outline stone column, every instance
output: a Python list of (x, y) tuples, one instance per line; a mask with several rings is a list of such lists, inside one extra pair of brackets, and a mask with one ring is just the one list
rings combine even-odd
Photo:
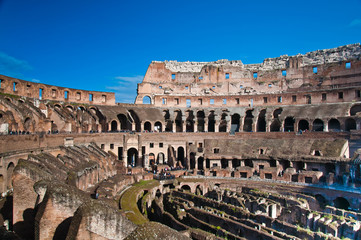
[(219, 127), (220, 121), (215, 121), (215, 132), (219, 132)]
[(204, 132), (208, 132), (208, 121), (205, 120), (204, 125)]
[(198, 121), (195, 121), (194, 126), (194, 132), (198, 132)]

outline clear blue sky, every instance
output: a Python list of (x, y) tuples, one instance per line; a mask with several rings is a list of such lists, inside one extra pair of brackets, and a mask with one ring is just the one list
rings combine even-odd
[(22, 79), (54, 85), (89, 90), (116, 92), (117, 102), (133, 102), (136, 95), (136, 83), (140, 83), (151, 60), (206, 61), (214, 61), (220, 59), (241, 60), (245, 63), (261, 63), (264, 58), (275, 57), (285, 54), (292, 55), (354, 43), (361, 42), (361, 0), (337, 1), (332, 0), (310, 1), (252, 1), (230, 0), (219, 1), (173, 0), (145, 1), (103, 0), (0, 0), (0, 73)]

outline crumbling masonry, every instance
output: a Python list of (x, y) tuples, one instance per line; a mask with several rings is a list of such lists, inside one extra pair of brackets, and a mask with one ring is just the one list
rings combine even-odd
[(262, 64), (244, 64), (240, 61), (219, 60), (214, 62), (186, 62), (168, 61), (151, 63), (142, 82), (138, 86), (138, 94), (134, 104), (115, 103), (114, 93), (86, 91), (35, 83), (0, 75), (0, 181), (1, 199), (0, 236), (14, 239), (151, 239), (156, 237), (166, 239), (206, 239), (210, 238), (245, 239), (334, 239), (342, 238), (361, 239), (361, 117), (361, 44), (352, 44), (331, 49), (315, 51), (300, 55), (265, 59)]

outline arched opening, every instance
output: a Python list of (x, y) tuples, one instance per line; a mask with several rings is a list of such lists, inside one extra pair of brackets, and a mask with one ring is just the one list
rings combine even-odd
[(151, 132), (151, 127), (152, 129), (151, 124), (151, 123), (147, 121), (147, 122), (144, 123), (144, 131)]
[(277, 108), (279, 109), (275, 109), (273, 113), (273, 117), (276, 119), (278, 119), (280, 114), (282, 113), (283, 109), (281, 108)]
[(361, 112), (361, 105), (359, 104), (355, 105), (350, 108), (350, 114), (351, 116), (355, 116), (358, 112)]
[(330, 119), (328, 122), (328, 131), (335, 132), (339, 132), (341, 130), (340, 123), (338, 120), (333, 118), (334, 119)]
[(189, 185), (183, 185), (181, 188), (182, 191), (185, 192), (191, 192), (191, 189)]
[(285, 170), (286, 170), (286, 169), (291, 167), (291, 162), (288, 160), (283, 160), (282, 162), (281, 160), (282, 169)]
[(273, 132), (279, 132), (281, 127), (281, 124), (279, 120), (277, 119), (275, 119), (272, 123), (270, 127), (270, 131)]
[(12, 188), (12, 180), (11, 182), (13, 171), (15, 167), (14, 163), (10, 162), (8, 165), (7, 170), (7, 187), (8, 189)]
[(134, 167), (139, 165), (138, 162), (138, 153), (137, 149), (133, 148), (129, 148), (131, 149), (128, 149), (127, 154), (127, 166), (130, 166)]
[(163, 113), (165, 121), (165, 131), (168, 132), (173, 132), (173, 124), (171, 118), (170, 120), (170, 115), (169, 110), (164, 110)]
[(116, 132), (118, 130), (118, 126), (116, 125), (118, 125), (117, 121), (113, 120), (111, 123), (111, 132)]
[(182, 113), (179, 109), (178, 111), (175, 111), (176, 116), (175, 120), (176, 126), (176, 132), (182, 132), (183, 130), (182, 122), (183, 124), (182, 117)]
[(219, 127), (219, 132), (227, 132), (227, 119), (226, 121), (227, 114), (225, 113), (223, 113), (221, 117), (221, 119)]
[(244, 121), (244, 125), (243, 130), (245, 132), (252, 132), (252, 127), (254, 115), (253, 117), (252, 112), (254, 110), (248, 110), (247, 109), (246, 114)]
[(206, 161), (206, 168), (209, 169), (210, 167), (210, 159), (207, 158)]
[(226, 168), (228, 167), (228, 159), (221, 159), (221, 168), (225, 169)]
[(124, 114), (118, 114), (117, 116), (120, 123), (121, 130), (132, 130), (132, 125), (130, 121), (128, 119)]
[(199, 157), (198, 160), (198, 169), (200, 170), (204, 170), (203, 163), (204, 165), (204, 158), (203, 157)]
[(208, 132), (215, 132), (215, 116), (214, 111), (211, 111), (208, 117)]
[(266, 110), (264, 109), (262, 110), (261, 110), (258, 117), (257, 126), (257, 132), (265, 132), (266, 130)]
[(192, 152), (190, 154), (190, 169), (195, 169), (196, 163), (195, 158), (195, 154), (196, 153)]
[(151, 166), (155, 165), (156, 161), (155, 163), (155, 155), (152, 153), (150, 153), (148, 158), (149, 162), (150, 167)]
[(24, 131), (31, 131), (31, 119), (30, 118), (26, 118), (24, 122)]
[(284, 122), (284, 131), (287, 132), (294, 132), (294, 127), (295, 119), (292, 117), (287, 117)]
[(203, 193), (202, 189), (200, 185), (199, 184), (196, 188), (195, 193), (197, 195), (203, 195)]
[(186, 120), (186, 132), (194, 132), (194, 118), (193, 111), (187, 111), (188, 115), (187, 119)]
[(347, 199), (346, 199), (342, 197), (337, 197), (333, 202), (335, 207), (338, 208), (346, 210), (348, 210), (350, 206), (350, 204)]
[(346, 118), (345, 125), (345, 131), (355, 130), (356, 128), (356, 121), (354, 119), (350, 118), (348, 118), (347, 120)]
[(129, 110), (130, 116), (131, 114), (131, 119), (133, 123), (134, 126), (135, 124), (135, 130), (136, 132), (140, 132), (141, 130), (141, 122), (138, 116), (135, 112), (134, 110)]
[(164, 153), (160, 152), (159, 154), (158, 152), (157, 160), (157, 164), (164, 164), (165, 162), (165, 157)]
[(178, 162), (183, 166), (181, 167), (186, 167), (184, 155), (184, 148), (182, 147), (178, 147), (177, 152), (177, 158)]
[(312, 130), (315, 131), (323, 131), (324, 127), (324, 125), (323, 121), (319, 119), (315, 119), (313, 122)]
[(205, 116), (204, 111), (198, 111), (197, 114), (197, 128), (198, 132), (203, 132), (205, 131), (204, 127), (205, 123)]
[(298, 126), (298, 130), (305, 131), (305, 130), (309, 130), (309, 124), (307, 120), (302, 119), (302, 120), (299, 121)]
[(235, 169), (240, 166), (240, 160), (238, 159), (232, 159), (232, 167)]
[(244, 163), (245, 161), (245, 166), (252, 167), (253, 167), (253, 161), (250, 159), (245, 159)]
[(144, 98), (143, 96), (143, 104), (151, 104), (151, 98), (149, 96), (145, 96)]
[(318, 203), (320, 208), (323, 209), (324, 209), (327, 204), (327, 201), (325, 197), (324, 196), (320, 194), (316, 194), (315, 196), (315, 200), (316, 199)]
[(158, 121), (157, 121), (154, 126), (155, 126), (154, 129), (158, 132), (162, 132), (162, 123)]
[(233, 131), (235, 132), (239, 132), (240, 126), (240, 115), (238, 114), (233, 114), (231, 120), (231, 129), (235, 130)]

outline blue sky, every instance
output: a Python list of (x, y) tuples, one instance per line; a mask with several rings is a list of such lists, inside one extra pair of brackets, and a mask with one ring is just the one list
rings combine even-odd
[(96, 91), (111, 91), (116, 93), (117, 102), (133, 103), (135, 98), (137, 83), (141, 82), (151, 60), (206, 61), (214, 61), (220, 59), (241, 60), (245, 63), (261, 63), (264, 58), (275, 57), (286, 54), (292, 55), (354, 43), (361, 42), (361, 0), (337, 1), (330, 0), (314, 1), (252, 1), (230, 0), (219, 1), (211, 0), (204, 1), (188, 0), (131, 1), (111, 0), (98, 1), (92, 0), (0, 0), (0, 74), (46, 84)]

